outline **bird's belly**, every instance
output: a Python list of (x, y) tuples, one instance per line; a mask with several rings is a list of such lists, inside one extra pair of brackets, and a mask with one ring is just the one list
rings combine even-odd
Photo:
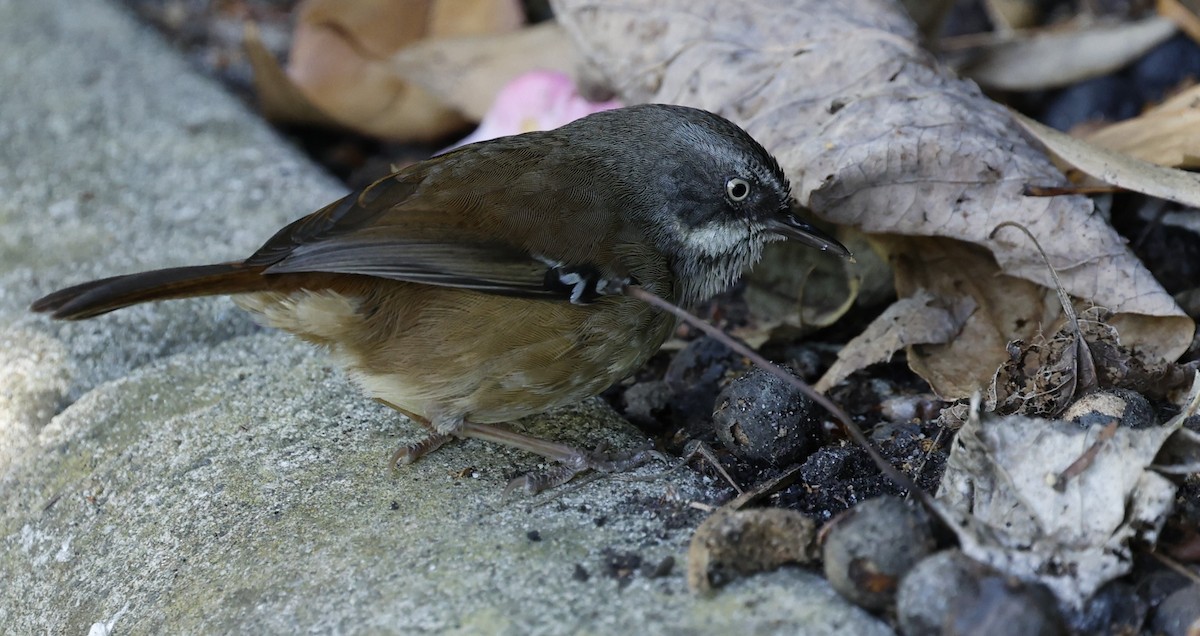
[(377, 281), (371, 287), (254, 295), (258, 300), (238, 303), (264, 318), (264, 322), (329, 347), (369, 395), (430, 421), (461, 417), (477, 423), (501, 423), (564, 405), (598, 394), (642, 365), (667, 340), (675, 320), (633, 299), (612, 296), (583, 307), (560, 302), (501, 297), (462, 290)]

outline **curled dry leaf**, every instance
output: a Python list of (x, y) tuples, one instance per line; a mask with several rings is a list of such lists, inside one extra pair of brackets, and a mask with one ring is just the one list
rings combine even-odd
[[(1011, 222), (1006, 222), (997, 226), (993, 236), (1005, 229), (1019, 230), (1033, 242), (1041, 255), (1053, 280), (1054, 286), (1066, 323), (1060, 331), (1061, 346), (1048, 348), (1057, 353), (1042, 362), (1054, 362), (1044, 365), (1041, 372), (1050, 376), (1053, 387), (1046, 387), (1057, 402), (1044, 414), (1058, 416), (1076, 397), (1095, 390), (1098, 386), (1096, 369), (1091, 350), (1086, 342), (1077, 312), (1062, 286), (1056, 270), (1050, 264), (1037, 239), (1024, 226)], [(1013, 342), (1007, 347), (1013, 352)]]
[(998, 31), (1007, 31), (1030, 28), (1039, 23), (1042, 12), (1041, 3), (1036, 0), (987, 0), (984, 5), (988, 15)]
[(928, 381), (937, 393), (944, 397), (963, 397), (988, 384), (997, 366), (1007, 358), (1006, 344), (1012, 340), (1035, 337), (1045, 324), (1055, 322), (1060, 313), (1052, 290), (1030, 281), (1003, 273), (992, 254), (981, 246), (940, 238), (889, 235), (877, 237), (876, 242), (892, 262), (898, 295), (909, 298), (919, 290), (926, 290), (945, 302), (969, 299), (975, 307), (955, 334), (943, 343), (927, 343), (907, 348), (909, 367)]
[[(1052, 329), (1061, 312), (1042, 258), (1024, 237), (988, 235), (1002, 221), (1018, 221), (1040, 239), (1069, 294), (1112, 310), (1124, 342), (1151, 358), (1175, 359), (1189, 346), (1194, 326), (1084, 196), (1033, 198), (1022, 195), (1025, 184), (1054, 185), (1066, 182), (1042, 152), (1031, 145), (1005, 109), (985, 98), (974, 84), (954, 78), (917, 45), (913, 25), (894, 3), (883, 0), (767, 0), (749, 3), (661, 0), (652, 6), (628, 1), (556, 0), (556, 16), (580, 46), (585, 61), (602, 70), (626, 102), (675, 102), (705, 108), (734, 119), (775, 154), (811, 208), (828, 220), (854, 226), (872, 235), (888, 235), (890, 258), (906, 258), (904, 277), (897, 269), (897, 290), (902, 298), (922, 287), (934, 293), (947, 308), (970, 296), (980, 309), (941, 353), (965, 352), (970, 362), (947, 355), (925, 355), (915, 367), (943, 397), (959, 397), (988, 384), (994, 371), (1006, 358), (1005, 343), (1037, 329)], [(1019, 296), (1011, 299), (994, 288), (1008, 284)], [(970, 253), (967, 263), (945, 258)], [(968, 278), (967, 270), (988, 275)]]
[(1115, 71), (1138, 59), (1152, 48), (1166, 41), (1176, 32), (1176, 25), (1168, 19), (1155, 16), (1138, 22), (1074, 24), (1045, 31), (1006, 34), (974, 49), (955, 52), (966, 60), (956, 66), (959, 73), (974, 80), (986, 89), (1016, 91), (1041, 90), (1066, 86)]
[(1179, 29), (1185, 33), (1194, 41), (1200, 42), (1200, 17), (1196, 12), (1197, 4), (1192, 0), (1187, 0), (1187, 7), (1182, 0), (1156, 0), (1156, 10), (1158, 14), (1175, 22)]
[(813, 388), (824, 393), (855, 370), (889, 360), (895, 352), (914, 345), (947, 343), (953, 339), (976, 308), (973, 300), (968, 297), (960, 298), (958, 306), (944, 308), (929, 290), (919, 289), (909, 297), (899, 300), (889, 308), (861, 334), (850, 341), (839, 351), (837, 360)]
[[(1193, 375), (1192, 391), (1181, 413), (1164, 425), (1138, 429), (1100, 424), (1085, 427), (1075, 423), (1018, 416), (969, 420), (958, 434), (937, 496), (942, 513), (968, 556), (1024, 580), (1045, 583), (1062, 602), (1077, 609), (1105, 583), (1128, 572), (1132, 565), (1130, 546), (1135, 541), (1153, 545), (1174, 503), (1176, 485), (1150, 467), (1186, 418), (1195, 415), (1200, 404), (1200, 375)], [(1088, 466), (1064, 482), (1058, 477), (1087, 453), (1092, 452)], [(1095, 444), (1099, 435), (1112, 435), (1106, 442)]]
[(1016, 113), (1014, 117), (1034, 136), (1061, 159), (1085, 173), (1112, 185), (1193, 207), (1200, 206), (1200, 174), (1160, 166), (1080, 140)]
[(425, 37), (450, 37), (510, 31), (520, 26), (523, 18), (519, 3), (513, 0), (414, 0), (400, 3), (389, 0), (308, 0), (301, 5), (286, 74), (297, 90), (293, 91), (280, 84), (275, 60), (257, 55), (252, 60), (260, 87), (265, 83), (270, 89), (259, 93), (267, 101), (263, 110), (277, 115), (306, 114), (308, 108), (288, 103), (297, 94), (328, 118), (347, 128), (388, 139), (435, 139), (465, 124), (463, 116), (421, 87), (413, 85), (393, 70), (389, 58), (399, 50)]
[(472, 121), (480, 121), (489, 110), (503, 87), (517, 77), (532, 71), (555, 71), (565, 74), (574, 72), (578, 64), (574, 46), (556, 22), (548, 22), (506, 33), (457, 37), (448, 37), (424, 40), (400, 50), (390, 57), (389, 64), (395, 74), (421, 87)]
[(244, 29), (243, 43), (250, 64), (254, 72), (253, 82), (261, 110), (267, 119), (273, 121), (328, 128), (338, 127), (337, 123), (314, 105), (288, 76), (262, 41), (258, 28), (253, 22), (247, 22)]
[[(1001, 414), (1017, 414), (1057, 418), (1080, 393), (1078, 386), (1079, 345), (1081, 339), (1106, 337), (1115, 341), (1118, 335), (1100, 321), (1086, 321), (1081, 325), (1087, 328), (1088, 334), (1076, 334), (1069, 325), (1065, 325), (1049, 339), (1026, 343), (1018, 339), (1008, 344), (1012, 358), (998, 369), (989, 397), (989, 409)], [(1103, 335), (1095, 333), (1104, 330)]]
[(1085, 138), (1088, 142), (1102, 148), (1132, 156), (1142, 160), (1163, 166), (1188, 169), (1200, 169), (1200, 84), (1187, 90), (1137, 117), (1112, 124), (1088, 134)]

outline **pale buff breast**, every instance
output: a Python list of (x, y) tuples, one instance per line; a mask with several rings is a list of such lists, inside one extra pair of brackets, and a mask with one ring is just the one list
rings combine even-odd
[(368, 394), (435, 423), (460, 417), (479, 423), (505, 422), (593, 396), (640, 367), (667, 340), (675, 320), (632, 299), (611, 297), (581, 307), (560, 302), (501, 297), (474, 292), (387, 281), (373, 281), (368, 285), (352, 280), (336, 289), (248, 294), (234, 298), (239, 305), (258, 316), (264, 324), (285, 330), (328, 348)]

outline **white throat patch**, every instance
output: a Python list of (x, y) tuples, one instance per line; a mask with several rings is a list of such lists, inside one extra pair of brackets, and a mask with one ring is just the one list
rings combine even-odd
[(719, 224), (710, 224), (700, 228), (693, 228), (685, 230), (680, 233), (687, 248), (691, 249), (710, 258), (716, 258), (727, 257), (747, 248), (748, 238), (756, 233), (753, 228), (748, 228), (745, 221), (731, 221)]
[(722, 224), (690, 229), (681, 233), (682, 257), (679, 262), (681, 280), (684, 284), (682, 298), (684, 304), (690, 304), (709, 297), (730, 287), (740, 276), (744, 269), (758, 261), (765, 243), (771, 240), (771, 234), (764, 226), (742, 220), (732, 220)]

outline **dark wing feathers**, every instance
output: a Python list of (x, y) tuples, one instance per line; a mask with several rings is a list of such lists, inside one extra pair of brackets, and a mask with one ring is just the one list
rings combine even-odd
[(286, 226), (280, 230), (249, 258), (244, 262), (248, 265), (266, 266), (277, 262), (302, 245), (330, 240), (347, 233), (369, 226), (372, 222), (404, 203), (416, 190), (418, 184), (410, 179), (402, 179), (399, 174), (386, 177)]
[[(452, 196), (415, 195), (431, 170), (427, 168), (393, 174), (283, 228), (244, 263), (264, 268), (264, 274), (318, 272), (354, 274), (434, 285), (471, 289), (503, 295), (580, 301), (580, 293), (569, 284), (562, 283), (564, 263), (571, 263), (570, 272), (581, 272), (576, 254), (535, 254), (512, 238), (529, 229), (516, 224), (540, 221), (535, 214), (490, 205), (486, 193), (471, 192), (468, 184)], [(613, 268), (587, 262), (586, 271), (610, 272), (615, 279), (620, 275)], [(588, 210), (572, 210), (577, 215)]]
[(530, 296), (550, 296), (563, 295), (561, 290), (547, 288), (545, 283), (549, 265), (521, 251), (499, 243), (469, 243), (456, 236), (457, 242), (419, 242), (394, 238), (351, 237), (300, 246), (285, 258), (264, 270), (268, 274), (307, 272), (323, 272), (365, 275), (389, 279), (471, 289), (509, 295)]

